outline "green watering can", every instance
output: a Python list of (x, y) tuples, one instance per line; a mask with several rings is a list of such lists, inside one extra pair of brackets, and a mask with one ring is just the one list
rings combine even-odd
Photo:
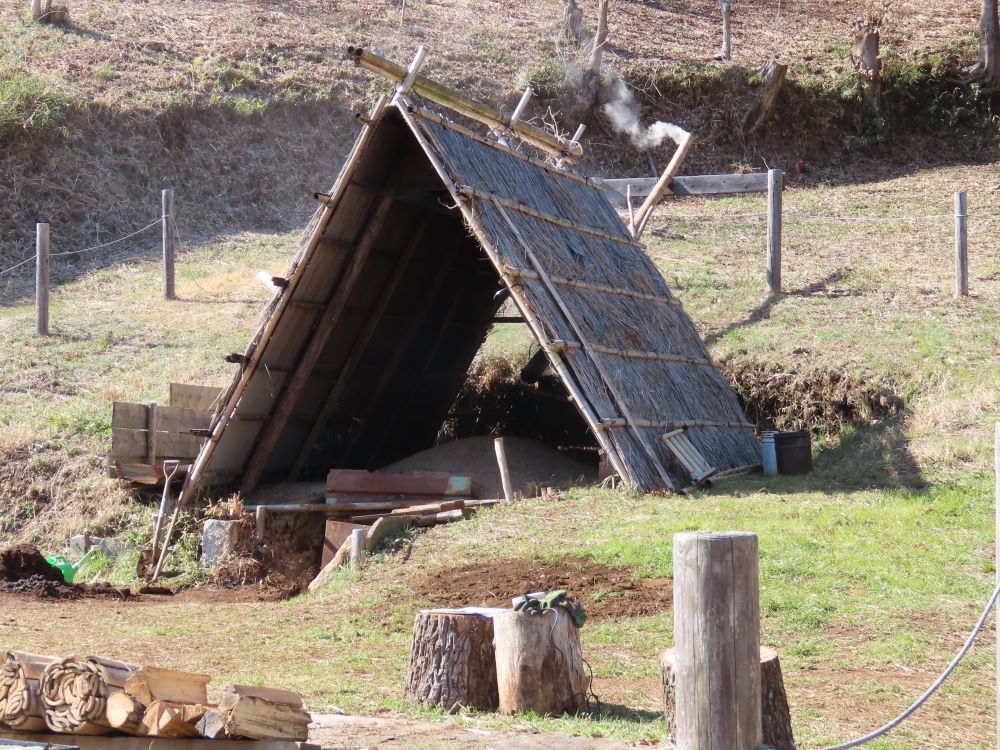
[(79, 569), (90, 554), (96, 551), (98, 547), (93, 547), (75, 564), (70, 563), (66, 558), (60, 555), (49, 556), (45, 558), (47, 563), (58, 569), (61, 573), (66, 583), (73, 583), (74, 578)]

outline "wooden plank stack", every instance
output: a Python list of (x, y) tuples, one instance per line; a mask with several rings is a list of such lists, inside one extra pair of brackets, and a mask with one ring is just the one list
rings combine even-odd
[(0, 727), (27, 733), (47, 730), (64, 735), (107, 735), (117, 733), (149, 738), (286, 740), (299, 741), (307, 740), (310, 717), (299, 694), (279, 689), (234, 685), (227, 688), (218, 704), (209, 703), (207, 686), (211, 678), (207, 675), (128, 663), (101, 657), (49, 657), (20, 652), (8, 652), (0, 672)]

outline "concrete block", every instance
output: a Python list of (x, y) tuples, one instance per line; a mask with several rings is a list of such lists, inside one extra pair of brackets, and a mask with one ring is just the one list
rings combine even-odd
[(207, 567), (212, 567), (218, 559), (230, 554), (234, 554), (243, 540), (244, 528), (240, 522), (217, 519), (206, 519), (203, 523), (202, 550), (202, 562)]

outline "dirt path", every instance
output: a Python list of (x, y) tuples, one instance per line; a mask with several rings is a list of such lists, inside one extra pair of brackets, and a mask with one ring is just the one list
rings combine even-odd
[[(337, 750), (361, 747), (382, 749), (423, 747), (445, 747), (460, 750), (485, 750), (489, 748), (541, 749), (558, 748), (562, 750), (614, 750), (639, 746), (639, 744), (606, 739), (527, 730), (503, 730), (483, 727), (475, 721), (456, 717), (443, 722), (331, 715), (313, 715), (314, 723), (310, 727), (310, 741), (319, 744), (326, 750)], [(669, 748), (673, 746), (660, 744), (646, 746)]]

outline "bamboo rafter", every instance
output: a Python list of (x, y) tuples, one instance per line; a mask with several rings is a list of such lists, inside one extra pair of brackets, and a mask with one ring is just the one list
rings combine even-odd
[[(604, 284), (562, 277), (553, 275), (549, 277), (553, 283), (562, 286), (599, 292), (606, 294), (653, 302), (661, 304), (680, 306), (680, 302), (677, 298), (640, 292), (632, 290), (619, 288)], [(532, 271), (508, 268), (506, 273), (513, 279), (518, 280), (522, 278), (537, 281), (541, 279), (540, 275)]]
[(559, 350), (581, 350), (588, 347), (597, 353), (631, 359), (680, 363), (701, 366), (715, 367), (715, 363), (709, 359), (702, 359), (679, 355), (665, 354), (647, 351), (623, 349), (590, 343), (585, 346), (582, 342), (566, 341), (553, 341), (553, 347)]

